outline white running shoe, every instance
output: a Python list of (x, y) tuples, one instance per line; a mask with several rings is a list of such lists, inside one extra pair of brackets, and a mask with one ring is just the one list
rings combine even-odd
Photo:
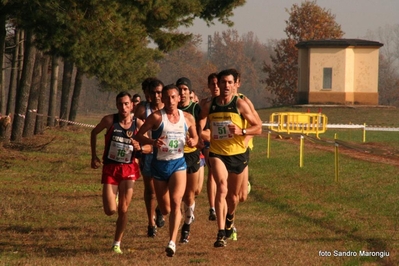
[(171, 240), (168, 244), (168, 245), (165, 249), (166, 255), (169, 257), (173, 257), (175, 253), (176, 249), (176, 246), (174, 242), (172, 241)]
[(249, 181), (248, 182), (248, 186), (247, 193), (248, 195), (251, 191), (251, 185)]

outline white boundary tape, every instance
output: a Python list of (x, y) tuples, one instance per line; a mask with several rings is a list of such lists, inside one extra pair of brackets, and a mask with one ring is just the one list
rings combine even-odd
[(56, 121), (66, 122), (67, 123), (76, 125), (81, 126), (93, 128), (96, 126), (88, 124), (87, 124), (71, 121), (62, 119), (56, 118)]
[[(336, 129), (363, 129), (367, 131), (382, 131), (399, 132), (399, 128), (391, 127), (390, 127), (370, 126), (357, 124), (328, 124), (326, 125), (327, 129), (335, 128)], [(265, 122), (261, 124), (263, 125), (262, 126), (268, 127), (271, 126), (278, 126), (278, 124), (276, 123), (271, 123)], [(306, 125), (308, 124), (303, 124), (304, 127), (308, 126)]]
[[(92, 128), (96, 127), (95, 126), (95, 125), (88, 124), (72, 121), (67, 120), (58, 118), (59, 117), (54, 117), (54, 119), (58, 122), (67, 122), (65, 123), (81, 126)], [(46, 115), (37, 113), (37, 110), (35, 109), (29, 109), (28, 112), (33, 113), (34, 113), (39, 116), (47, 117), (51, 117)], [(24, 120), (26, 117), (26, 116), (21, 114), (16, 114), (19, 116), (23, 118)]]
[[(326, 125), (327, 129), (331, 128), (340, 129), (363, 129), (367, 131), (382, 131), (395, 132), (399, 132), (399, 128), (391, 127), (369, 126), (357, 124), (328, 124)], [(55, 120), (59, 122), (59, 121), (64, 122), (75, 125), (92, 128), (96, 127), (94, 125), (77, 122), (62, 119), (55, 117)], [(262, 122), (262, 126), (267, 127), (274, 126), (278, 126), (278, 123)], [(36, 113), (37, 115), (46, 116), (42, 114), (38, 114), (36, 109), (32, 109), (34, 110), (28, 110), (28, 112)], [(18, 116), (23, 117), (25, 120), (25, 115), (18, 114)], [(307, 127), (307, 124), (303, 124), (304, 127)], [(300, 123), (298, 126), (302, 126)]]

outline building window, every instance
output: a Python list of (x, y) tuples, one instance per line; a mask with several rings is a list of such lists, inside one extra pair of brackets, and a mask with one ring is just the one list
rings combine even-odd
[(324, 68), (323, 71), (323, 89), (332, 89), (332, 68)]

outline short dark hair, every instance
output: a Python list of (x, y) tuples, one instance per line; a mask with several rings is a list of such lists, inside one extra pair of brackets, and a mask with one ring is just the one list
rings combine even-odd
[(166, 93), (167, 91), (173, 89), (177, 90), (178, 93), (179, 91), (178, 87), (174, 84), (169, 84), (165, 86), (164, 86), (162, 90), (162, 94)]
[(153, 79), (149, 82), (148, 87), (148, 88), (150, 92), (156, 88), (157, 87), (161, 85), (163, 88), (164, 86), (164, 85), (162, 81), (156, 78), (151, 78)]
[(214, 73), (211, 73), (208, 77), (208, 85), (209, 85), (211, 81), (215, 78), (218, 79), (218, 75), (215, 71)]
[(235, 81), (236, 83), (239, 76), (238, 70), (230, 68), (232, 69), (221, 70), (223, 71), (219, 72), (217, 77), (218, 79), (218, 81), (222, 78), (220, 77), (232, 75), (234, 79), (234, 83)]
[(140, 98), (142, 97), (138, 94), (134, 94), (132, 98), (132, 100), (137, 99), (135, 98)]
[(150, 82), (155, 78), (151, 77), (146, 78), (141, 84), (142, 88), (143, 93), (144, 92), (148, 89)]
[(116, 101), (120, 98), (127, 96), (129, 96), (129, 98), (132, 102), (132, 98), (130, 93), (126, 91), (122, 91), (121, 93), (120, 91), (116, 97)]
[(240, 73), (237, 69), (233, 68), (232, 67), (231, 71), (235, 71), (237, 74), (237, 81), (241, 79), (241, 77)]

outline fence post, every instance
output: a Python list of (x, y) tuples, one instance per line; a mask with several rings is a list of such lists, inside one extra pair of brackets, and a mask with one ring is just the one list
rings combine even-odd
[(270, 154), (270, 138), (271, 132), (269, 129), (267, 137), (267, 158), (269, 158)]
[(364, 123), (363, 132), (363, 143), (367, 142), (366, 141), (366, 123)]
[(303, 151), (304, 141), (304, 137), (302, 134), (300, 137), (300, 166), (302, 169), (303, 165)]
[(339, 151), (338, 146), (339, 146), (337, 142), (336, 143), (337, 138), (337, 134), (335, 133), (334, 137), (335, 141), (334, 143), (335, 147), (335, 182), (339, 182), (339, 158), (338, 153)]

